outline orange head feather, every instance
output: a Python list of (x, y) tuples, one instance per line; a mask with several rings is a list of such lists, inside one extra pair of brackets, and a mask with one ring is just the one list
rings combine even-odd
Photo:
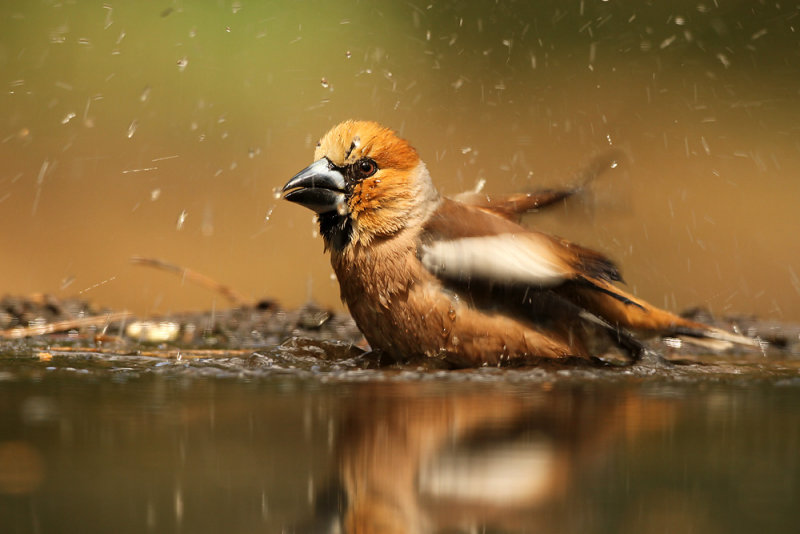
[(346, 212), (337, 215), (349, 218), (352, 233), (349, 240), (366, 244), (376, 237), (393, 235), (431, 210), (431, 201), (436, 201), (438, 197), (426, 168), (413, 147), (393, 131), (374, 122), (348, 120), (337, 125), (325, 134), (316, 147), (315, 160), (326, 158), (347, 176), (347, 170), (365, 162), (372, 162), (376, 168), (363, 176), (351, 175), (348, 181)]

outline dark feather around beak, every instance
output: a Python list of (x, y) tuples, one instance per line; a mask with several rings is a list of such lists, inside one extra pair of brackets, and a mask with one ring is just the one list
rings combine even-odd
[(343, 176), (330, 160), (322, 158), (298, 173), (283, 187), (282, 192), (286, 200), (297, 203), (320, 214), (335, 211), (342, 212), (346, 207), (346, 183)]

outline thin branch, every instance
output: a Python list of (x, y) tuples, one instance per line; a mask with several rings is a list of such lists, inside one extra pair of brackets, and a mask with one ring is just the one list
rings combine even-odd
[(129, 318), (132, 314), (129, 312), (116, 312), (102, 315), (58, 321), (41, 325), (13, 328), (5, 330), (0, 330), (0, 338), (7, 339), (18, 339), (66, 331), (78, 328), (93, 326), (104, 326), (112, 322), (120, 321)]
[(155, 268), (172, 273), (179, 276), (183, 279), (210, 290), (214, 291), (222, 295), (235, 306), (240, 307), (248, 307), (253, 305), (253, 301), (233, 289), (229, 286), (222, 284), (207, 276), (194, 271), (159, 259), (135, 256), (130, 259), (132, 264)]

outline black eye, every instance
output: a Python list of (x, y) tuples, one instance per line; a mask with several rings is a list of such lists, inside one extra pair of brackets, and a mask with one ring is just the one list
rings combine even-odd
[(355, 163), (356, 172), (357, 176), (361, 179), (371, 176), (377, 172), (378, 168), (376, 163), (370, 159), (365, 158)]

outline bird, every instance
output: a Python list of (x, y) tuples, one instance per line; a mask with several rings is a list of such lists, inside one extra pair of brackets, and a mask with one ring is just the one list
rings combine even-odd
[(546, 362), (597, 361), (609, 350), (622, 352), (627, 362), (637, 362), (645, 349), (640, 339), (657, 335), (702, 339), (727, 346), (731, 344), (754, 345), (753, 339), (698, 322), (656, 307), (618, 287), (623, 280), (617, 265), (603, 254), (573, 242), (521, 225), (521, 216), (570, 196), (576, 189), (490, 196), (475, 192), (451, 198), (440, 195), (417, 149), (391, 129), (373, 121), (347, 120), (331, 128), (315, 146), (314, 162), (291, 178), (281, 190), (284, 199), (315, 211), (324, 245), (340, 287), (340, 296), (372, 350), (396, 362), (431, 361), (453, 368), (504, 365), (533, 365)]

